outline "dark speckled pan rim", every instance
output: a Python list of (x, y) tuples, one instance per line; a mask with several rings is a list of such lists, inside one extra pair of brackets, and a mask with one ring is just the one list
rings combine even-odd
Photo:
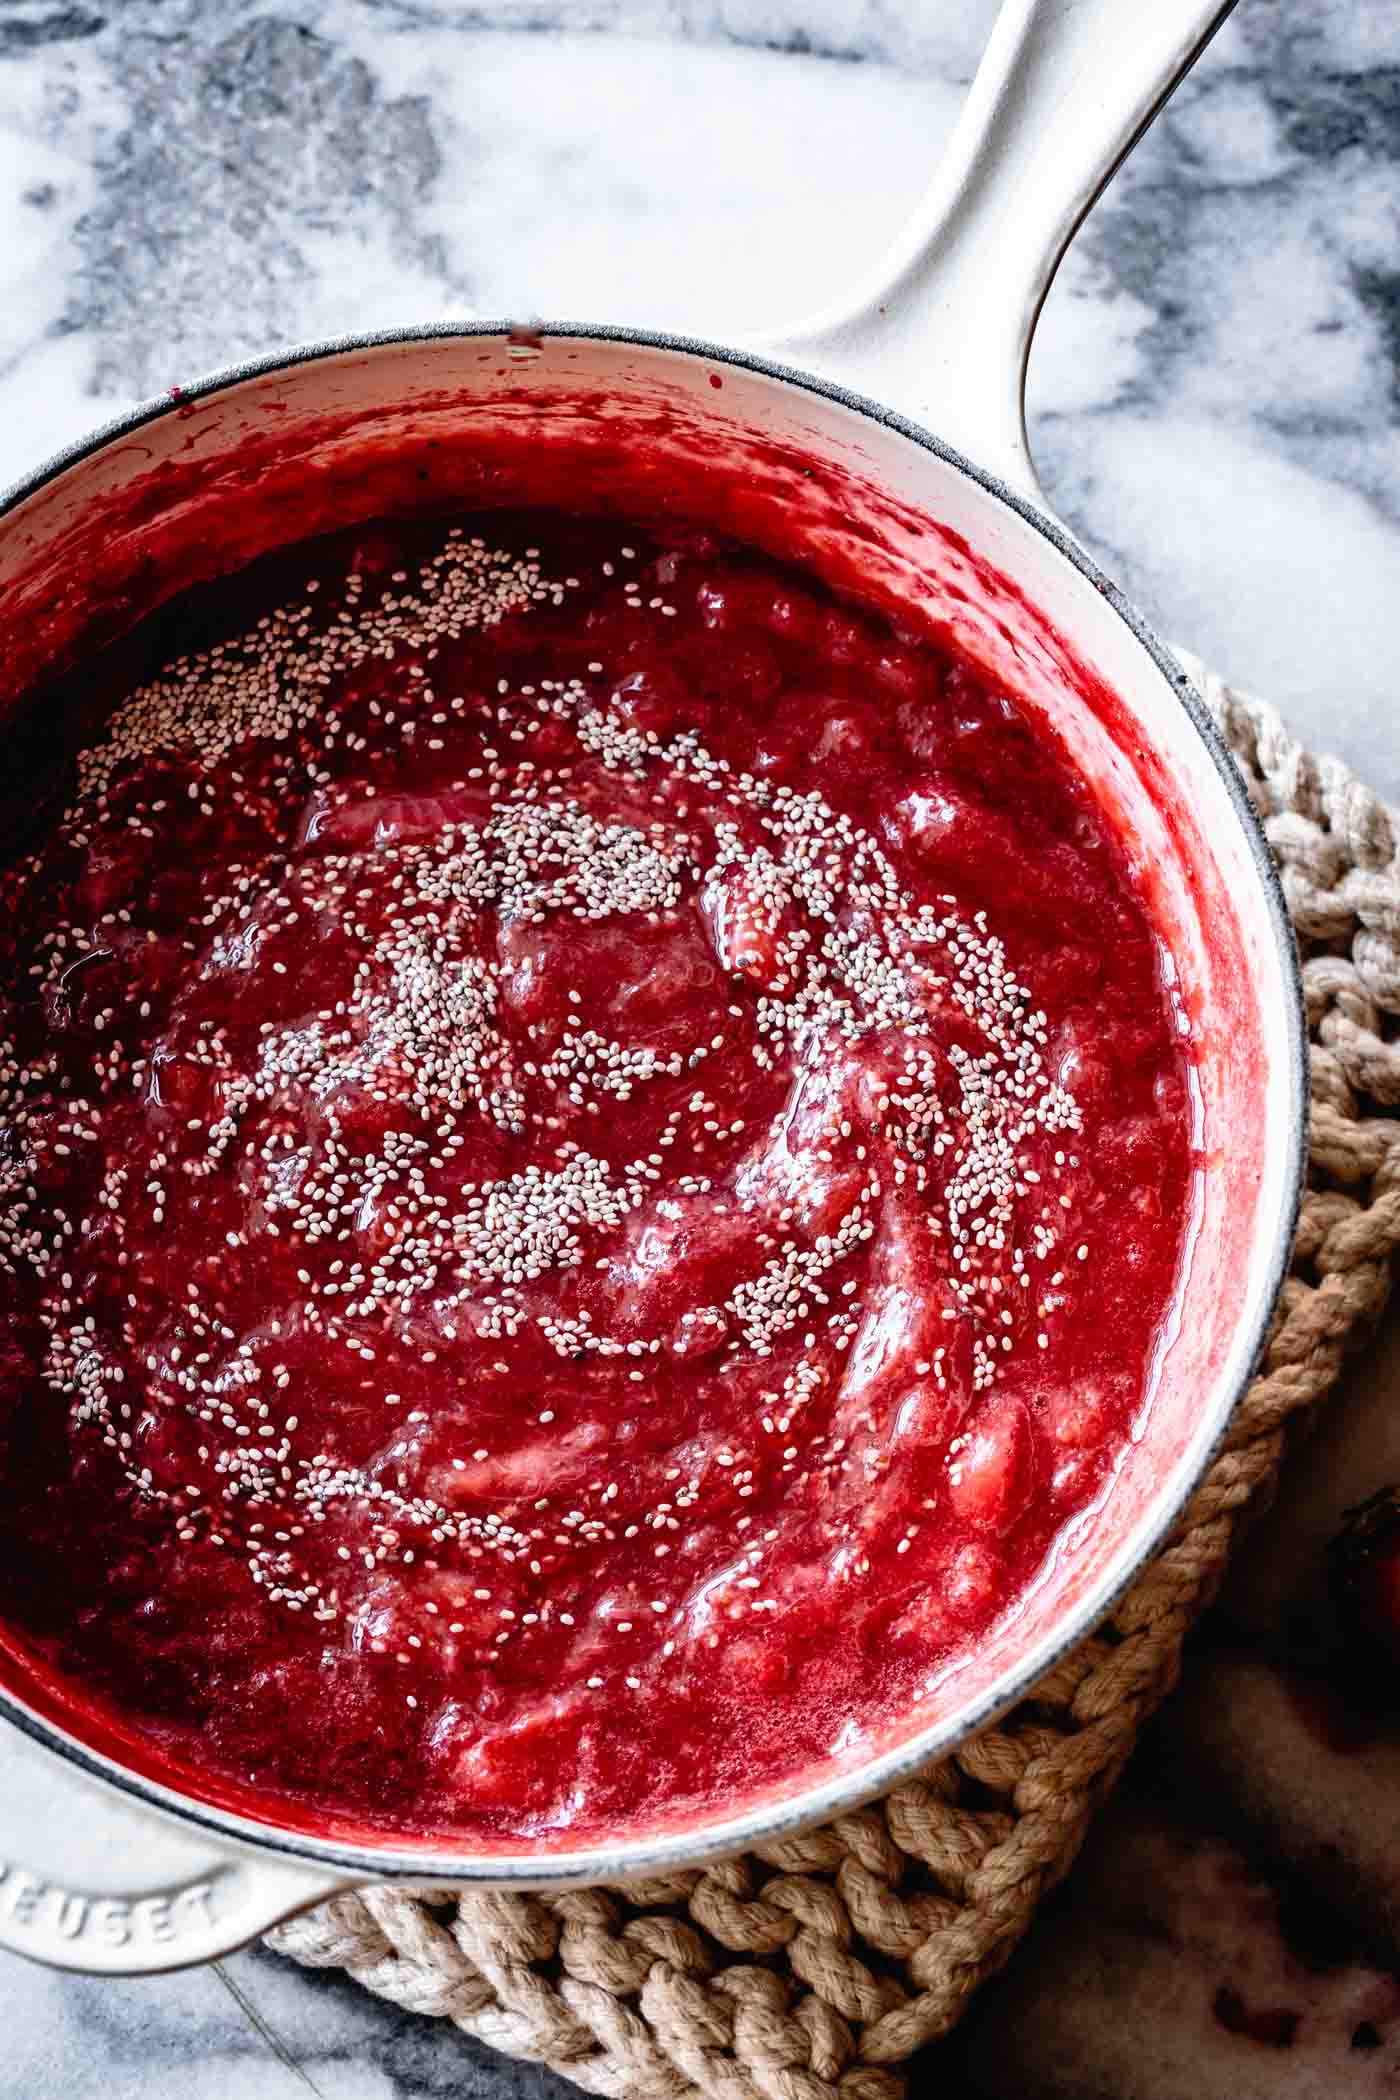
[[(1303, 1189), (1308, 1137), (1307, 1034), (1300, 966), (1279, 874), (1242, 779), (1187, 672), (1138, 611), (1054, 518), (926, 429), (865, 396), (760, 355), (680, 335), (617, 326), (534, 321), (523, 338), (532, 343), (561, 338), (675, 353), (735, 368), (831, 401), (907, 439), (961, 473), (1027, 523), (1088, 581), (1161, 673), (1210, 756), (1247, 842), (1292, 1014), (1286, 1044), (1280, 1045), (1289, 1091), (1287, 1197), (1272, 1220), (1260, 1218), (1257, 1231), (1272, 1242), (1257, 1305), (1242, 1335), (1248, 1346), (1240, 1375), (1219, 1401), (1214, 1432), (1170, 1502), (1156, 1507), (1110, 1574), (1068, 1613), (1053, 1638), (1043, 1641), (980, 1700), (878, 1757), (777, 1803), (768, 1803), (722, 1822), (565, 1853), (470, 1855), (424, 1846), (410, 1851), (324, 1842), (213, 1808), (95, 1754), (0, 1686), (0, 1715), (72, 1765), (226, 1844), (331, 1870), (329, 1875), (524, 1888), (615, 1882), (694, 1865), (817, 1825), (874, 1799), (989, 1725), (1017, 1703), (1046, 1670), (1101, 1623), (1157, 1550), (1219, 1450), (1262, 1351), (1288, 1265)], [(446, 321), (341, 337), (285, 349), (216, 372), (129, 411), (71, 445), (0, 494), (0, 523), (51, 482), (152, 422), (264, 375), (371, 350), (462, 339), (522, 340), (512, 323)]]

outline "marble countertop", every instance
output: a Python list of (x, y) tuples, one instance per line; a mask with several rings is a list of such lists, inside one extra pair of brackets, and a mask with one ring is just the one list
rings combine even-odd
[[(535, 312), (686, 328), (720, 337), (797, 314), (838, 290), (916, 196), (995, 11), (983, 0), (259, 0), (4, 0), (0, 7), (0, 484), (140, 397), (281, 341), (438, 316)], [(1245, 0), (1091, 219), (1048, 302), (1030, 376), (1032, 441), (1050, 497), (1158, 625), (1279, 705), (1302, 733), (1400, 798), (1400, 620), (1400, 13), (1385, 0)], [(1400, 1318), (1363, 1365), (1247, 1551), (1170, 1707), (1061, 1896), (955, 2042), (915, 2074), (915, 2092), (1093, 2100), (1379, 2095), (1400, 2088), (1399, 1738), (1339, 1745), (1269, 1658), (1316, 1602), (1321, 1547), (1341, 1508), (1400, 1467)], [(57, 1977), (0, 1956), (0, 2099), (423, 2100), (434, 2094), (537, 2100), (574, 2090), (260, 1952), (179, 1977), (123, 1984)]]

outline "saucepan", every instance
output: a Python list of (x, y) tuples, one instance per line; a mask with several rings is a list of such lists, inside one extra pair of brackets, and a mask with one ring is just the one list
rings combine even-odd
[(1055, 728), (1127, 840), (1192, 1022), (1199, 1063), (1200, 1212), (1153, 1403), (1097, 1520), (928, 1705), (861, 1749), (711, 1818), (628, 1831), (609, 1844), (453, 1848), (335, 1823), (166, 1761), (0, 1636), (0, 1943), (58, 1965), (112, 1973), (161, 1969), (211, 1957), (336, 1890), (373, 1880), (524, 1888), (625, 1880), (718, 1856), (852, 1808), (961, 1742), (1009, 1706), (1099, 1620), (1170, 1531), (1220, 1441), (1263, 1345), (1292, 1240), (1305, 1151), (1304, 1027), (1295, 954), (1278, 880), (1242, 785), (1184, 670), (1050, 511), (1027, 457), (1021, 398), (1030, 335), (1057, 263), (1083, 212), (1226, 13), (1222, 0), (1012, 0), (1000, 17), (952, 143), (912, 226), (857, 296), (771, 343), (739, 348), (608, 326), (447, 324), (296, 349), (174, 391), (69, 450), (9, 493), (0, 512), (1, 703), (113, 637), (182, 587), (301, 537), (378, 514), (415, 482), (438, 509), (557, 498), (563, 466), (580, 508), (683, 516), (792, 553), (828, 580), (918, 612)]

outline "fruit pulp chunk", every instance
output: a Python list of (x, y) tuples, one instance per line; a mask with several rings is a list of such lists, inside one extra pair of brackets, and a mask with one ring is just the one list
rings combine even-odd
[(0, 1426), (0, 1610), (45, 1660), (186, 1766), (386, 1828), (525, 1841), (608, 1834), (775, 1786), (909, 1713), (1017, 1600), (1109, 1478), (1150, 1395), (1153, 1357), (1177, 1287), (1191, 1174), (1190, 1044), (1125, 847), (1047, 732), (948, 650), (737, 544), (556, 515), (498, 515), (453, 526), (382, 524), (277, 557), (168, 607), (100, 667), (114, 704), (36, 797), (45, 825), (0, 877)]

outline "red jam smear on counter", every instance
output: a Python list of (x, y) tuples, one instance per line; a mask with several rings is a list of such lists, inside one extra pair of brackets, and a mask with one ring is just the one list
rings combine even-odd
[(1177, 1286), (1192, 1172), (1190, 1044), (1121, 841), (1047, 734), (956, 657), (752, 551), (706, 537), (537, 513), (376, 526), (282, 555), (179, 601), (45, 704), (87, 725), (50, 773), (51, 806), (0, 876), (0, 1612), (45, 1661), (178, 1759), (279, 1796), (398, 1829), (519, 1840), (609, 1833), (774, 1786), (935, 1701), (938, 1682), (1026, 1592), (1067, 1526), (1103, 1494), (1144, 1406)]

